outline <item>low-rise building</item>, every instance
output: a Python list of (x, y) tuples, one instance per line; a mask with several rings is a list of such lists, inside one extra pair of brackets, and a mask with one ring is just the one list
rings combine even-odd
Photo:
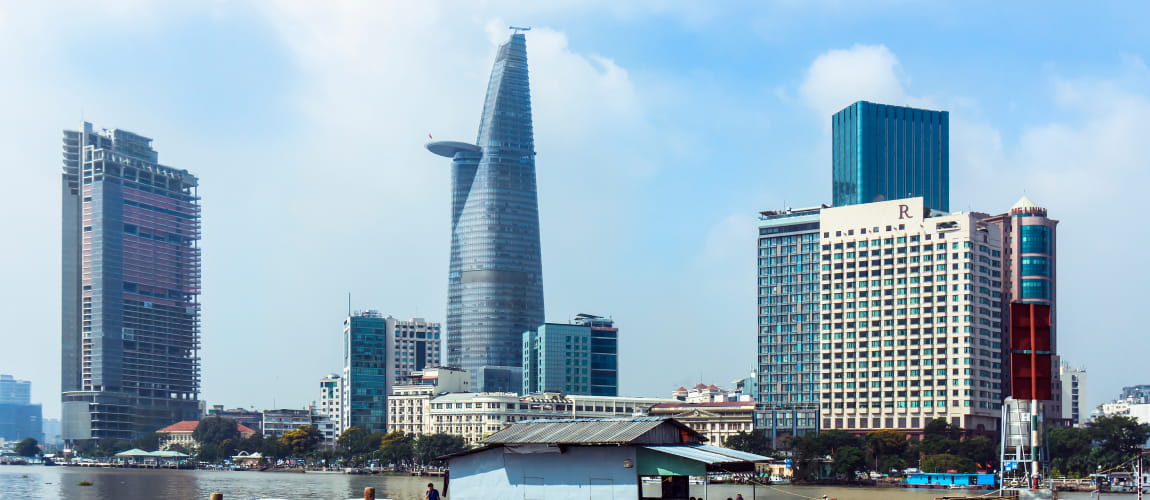
[(470, 375), (463, 369), (440, 367), (413, 372), (406, 384), (395, 386), (388, 398), (388, 418), (387, 427), (388, 431), (402, 431), (409, 434), (421, 435), (428, 433), (426, 427), (431, 398), (439, 394), (468, 392), (470, 388)]
[(512, 423), (525, 420), (562, 417), (579, 418), (604, 418), (642, 416), (656, 404), (673, 402), (669, 399), (578, 395), (565, 395), (558, 393), (548, 393), (520, 396), (514, 393), (466, 393), (462, 394), (447, 394), (431, 398), (425, 428), (428, 433), (444, 433), (462, 436), (470, 444), (476, 444), (485, 436), (498, 431)]
[(322, 436), (321, 446), (330, 448), (334, 447), (341, 432), (338, 422), (321, 413), (314, 406), (310, 406), (304, 409), (286, 409), (264, 410), (263, 415), (263, 433), (266, 438), (277, 438), (289, 431), (295, 430), (302, 426), (315, 426)]
[[(768, 457), (703, 444), (701, 435), (672, 419), (641, 417), (614, 419), (560, 419), (516, 423), (485, 439), (481, 446), (448, 457), (451, 473), (450, 490), (443, 492), (454, 500), (501, 498), (546, 498), (550, 499), (599, 498), (683, 498), (705, 493), (707, 484), (692, 486), (689, 478), (720, 474), (729, 478), (732, 474), (754, 474), (756, 463), (770, 461)], [(734, 487), (738, 497), (755, 498), (756, 487), (753, 483)]]
[(232, 409), (225, 409), (223, 405), (214, 405), (207, 412), (208, 416), (226, 418), (233, 420), (259, 432), (262, 432), (263, 413), (257, 410), (251, 409), (236, 408)]
[(657, 404), (649, 410), (649, 416), (670, 417), (690, 427), (707, 438), (708, 442), (721, 447), (727, 439), (741, 432), (749, 433), (753, 430), (756, 405), (755, 401), (719, 401), (696, 403), (678, 402)]
[[(200, 445), (193, 436), (195, 430), (199, 424), (199, 421), (182, 421), (175, 424), (159, 429), (156, 433), (159, 439), (159, 450), (169, 450), (172, 446), (178, 445), (190, 451), (198, 449)], [(256, 431), (240, 423), (235, 423), (241, 439), (246, 439), (256, 434)]]

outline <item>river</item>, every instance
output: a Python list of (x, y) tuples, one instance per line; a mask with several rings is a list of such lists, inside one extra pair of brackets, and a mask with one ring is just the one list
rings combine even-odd
[[(211, 492), (222, 492), (225, 500), (246, 500), (268, 498), (299, 500), (340, 500), (362, 498), (364, 487), (375, 487), (378, 499), (421, 500), (429, 478), (442, 490), (442, 478), (369, 475), (313, 474), (278, 472), (253, 472), (117, 469), (0, 465), (0, 499), (135, 500), (151, 499), (174, 500), (207, 500)], [(841, 500), (931, 500), (938, 496), (966, 494), (973, 497), (986, 492), (955, 490), (916, 490), (896, 488), (854, 488), (803, 486), (757, 487), (752, 498), (750, 486), (712, 485), (707, 488), (710, 500), (732, 498), (739, 492), (748, 500), (800, 500), (804, 498), (820, 498), (824, 495)], [(1086, 493), (1061, 493), (1058, 498), (1070, 500), (1086, 500), (1091, 497)], [(702, 496), (702, 486), (694, 485), (691, 494)], [(1132, 496), (1106, 495), (1114, 499), (1128, 498)], [(80, 482), (90, 482), (91, 486), (79, 486)]]

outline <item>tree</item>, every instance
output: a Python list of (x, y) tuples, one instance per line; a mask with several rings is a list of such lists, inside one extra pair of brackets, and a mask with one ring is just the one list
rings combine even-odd
[(843, 476), (848, 479), (853, 479), (855, 472), (862, 471), (866, 469), (865, 455), (863, 450), (858, 447), (852, 446), (842, 446), (836, 450), (833, 456), (832, 471), (839, 476)]
[(131, 444), (133, 448), (156, 451), (159, 447), (159, 438), (158, 434), (152, 432), (143, 435), (132, 440)]
[(423, 435), (418, 437), (415, 441), (414, 450), (415, 454), (422, 463), (427, 463), (432, 461), (438, 457), (462, 451), (468, 448), (465, 439), (461, 436), (442, 433)]
[(874, 463), (876, 472), (884, 472), (894, 469), (905, 469), (906, 460), (902, 455), (908, 448), (909, 444), (905, 434), (891, 429), (879, 429), (867, 433), (865, 439), (865, 445)]
[(394, 464), (402, 464), (411, 460), (414, 454), (414, 437), (401, 431), (394, 431), (386, 434), (383, 438), (380, 445), (380, 453), (384, 460)]
[(321, 438), (321, 433), (315, 426), (309, 425), (302, 425), (294, 430), (285, 432), (281, 439), (291, 450), (295, 455), (303, 455), (313, 450), (319, 442)]
[(243, 439), (237, 444), (236, 448), (238, 451), (242, 451), (252, 453), (260, 451), (264, 444), (264, 435), (256, 433), (248, 437)]
[(234, 442), (238, 442), (241, 438), (236, 422), (234, 420), (217, 416), (202, 419), (197, 425), (192, 434), (193, 439), (201, 446), (207, 444), (218, 445), (224, 441), (230, 439)]
[(962, 473), (971, 473), (975, 471), (975, 466), (973, 461), (966, 457), (952, 454), (934, 454), (923, 456), (921, 463), (921, 469), (925, 472), (947, 472), (953, 470)]
[(24, 457), (32, 457), (40, 454), (39, 442), (33, 438), (29, 437), (23, 439), (15, 444), (13, 450), (18, 455)]
[(1127, 416), (1108, 416), (1097, 418), (1086, 425), (1088, 431), (1095, 449), (1095, 461), (1104, 468), (1113, 467), (1128, 460), (1140, 451), (1150, 435), (1150, 425), (1138, 423), (1135, 418)]
[(1052, 468), (1062, 475), (1070, 477), (1084, 477), (1093, 472), (1091, 439), (1090, 432), (1087, 428), (1067, 428), (1055, 427), (1049, 429), (1047, 433), (1048, 448), (1050, 455)]
[(740, 431), (739, 433), (726, 439), (723, 444), (725, 447), (738, 450), (761, 455), (771, 455), (776, 452), (770, 447), (770, 441), (766, 436), (765, 430), (759, 429), (749, 433)]
[(126, 440), (111, 438), (101, 438), (97, 440), (97, 445), (98, 449), (96, 451), (97, 456), (106, 457), (112, 456), (116, 453), (127, 450), (131, 448), (131, 442)]
[(292, 453), (292, 449), (287, 443), (280, 439), (272, 438), (267, 439), (263, 439), (262, 444), (259, 450), (262, 456), (277, 459), (287, 457)]
[(971, 460), (977, 469), (982, 470), (992, 470), (997, 468), (1000, 450), (998, 441), (985, 436), (973, 436), (965, 439), (960, 442), (958, 448), (960, 455)]

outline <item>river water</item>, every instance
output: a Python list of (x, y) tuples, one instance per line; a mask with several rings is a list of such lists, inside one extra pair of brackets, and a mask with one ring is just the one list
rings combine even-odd
[[(212, 492), (222, 492), (225, 500), (246, 500), (272, 498), (296, 500), (343, 500), (362, 497), (365, 487), (376, 487), (377, 499), (421, 500), (429, 478), (373, 475), (309, 474), (281, 472), (112, 469), (0, 465), (0, 499), (135, 500), (139, 499), (182, 500), (207, 500)], [(819, 499), (824, 495), (841, 500), (931, 500), (939, 496), (978, 495), (986, 492), (957, 490), (919, 490), (896, 488), (856, 488), (801, 486), (755, 487), (753, 497), (751, 486), (712, 485), (707, 488), (708, 500), (732, 498), (740, 492), (746, 500), (784, 500)], [(1089, 493), (1059, 493), (1059, 499), (1086, 500), (1090, 498)], [(703, 496), (702, 486), (693, 485), (691, 495)], [(430, 478), (441, 491), (443, 478)], [(90, 482), (91, 486), (80, 486), (79, 482)], [(1123, 495), (1112, 498), (1134, 498)]]

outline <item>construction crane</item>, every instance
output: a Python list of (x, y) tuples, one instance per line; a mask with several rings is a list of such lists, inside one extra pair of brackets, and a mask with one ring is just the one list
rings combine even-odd
[(509, 29), (513, 30), (515, 33), (519, 33), (529, 31), (533, 28), (527, 27), (509, 26)]

